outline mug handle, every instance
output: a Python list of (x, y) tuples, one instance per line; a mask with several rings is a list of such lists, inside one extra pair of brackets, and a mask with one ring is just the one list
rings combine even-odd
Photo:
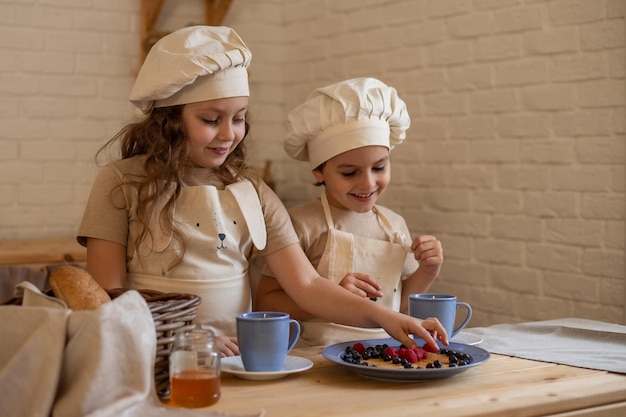
[(456, 308), (459, 309), (459, 307), (465, 307), (467, 312), (466, 316), (462, 323), (455, 329), (454, 329), (452, 333), (453, 334), (448, 337), (453, 337), (468, 324), (472, 316), (472, 309), (470, 305), (468, 303), (464, 302), (457, 302)]
[(292, 350), (296, 343), (299, 337), (301, 328), (300, 327), (299, 321), (292, 319), (289, 320), (290, 324), (290, 327), (293, 326), (293, 331), (290, 338), (288, 345), (287, 352), (288, 353)]

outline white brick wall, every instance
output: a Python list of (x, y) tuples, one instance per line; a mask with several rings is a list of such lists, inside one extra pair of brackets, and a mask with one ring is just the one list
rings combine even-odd
[[(254, 52), (251, 71), (253, 131), (249, 143), (256, 165), (271, 159), (279, 194), (288, 206), (318, 194), (306, 165), (290, 161), (281, 149), (285, 114), (315, 87), (355, 76), (375, 76), (396, 87), (408, 104), (413, 121), (407, 142), (393, 155), (393, 179), (383, 203), (405, 215), (413, 233), (434, 233), (443, 241), (446, 261), (434, 290), (454, 293), (474, 306), (473, 325), (574, 316), (624, 323), (626, 312), (624, 254), (625, 105), (624, 90), (624, 0), (343, 0), (339, 2), (316, 0), (235, 0), (224, 23), (235, 28)], [(127, 100), (138, 58), (139, 0), (52, 1), (48, 0), (0, 0), (0, 239), (74, 234), (96, 169), (93, 159), (96, 150), (134, 115)], [(203, 0), (167, 1), (157, 26), (166, 30), (202, 21)]]
[[(443, 241), (446, 260), (442, 273), (433, 290), (455, 293), (475, 306), (473, 325), (574, 316), (624, 323), (625, 312), (624, 225), (624, 91), (624, 0), (557, 0), (553, 1), (479, 0), (367, 1), (367, 7), (358, 7), (356, 0), (319, 8), (306, 18), (299, 11), (318, 1), (292, 0), (285, 12), (290, 71), (286, 75), (286, 111), (300, 101), (309, 89), (344, 78), (373, 75), (395, 86), (409, 105), (413, 123), (406, 145), (392, 154), (393, 166), (392, 184), (384, 199), (386, 204), (405, 215), (413, 232), (434, 233)], [(288, 204), (314, 195), (306, 166), (285, 162), (281, 194)], [(333, 21), (332, 31), (325, 30), (325, 21)], [(314, 63), (311, 59), (312, 38), (315, 42)]]

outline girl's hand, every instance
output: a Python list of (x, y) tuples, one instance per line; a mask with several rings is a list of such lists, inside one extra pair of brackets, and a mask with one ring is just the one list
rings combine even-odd
[(395, 339), (399, 341), (408, 348), (412, 348), (417, 345), (415, 341), (407, 335), (411, 334), (416, 338), (422, 339), (434, 350), (440, 350), (434, 339), (441, 341), (445, 346), (449, 345), (448, 336), (440, 321), (436, 318), (429, 318), (422, 320), (404, 314), (392, 312), (391, 322), (386, 322), (387, 314), (381, 325)]
[(238, 344), (237, 337), (220, 336), (216, 336), (216, 343), (220, 351), (221, 351), (222, 357), (235, 356), (240, 355)]
[(351, 292), (361, 297), (378, 298), (383, 296), (382, 287), (377, 281), (377, 280), (368, 274), (363, 273), (353, 272), (345, 275), (339, 285)]

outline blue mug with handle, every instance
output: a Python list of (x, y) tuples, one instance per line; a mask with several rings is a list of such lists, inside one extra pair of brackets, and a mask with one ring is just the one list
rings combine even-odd
[[(409, 294), (409, 315), (421, 319), (432, 317), (437, 317), (445, 329), (449, 338), (453, 337), (469, 323), (472, 315), (472, 308), (468, 303), (457, 301), (457, 297), (453, 295), (429, 293)], [(467, 311), (465, 317), (459, 325), (455, 328), (457, 312), (458, 308), (463, 308)]]
[(300, 335), (300, 324), (295, 320), (290, 318), (289, 314), (281, 312), (258, 311), (238, 314), (236, 318), (237, 336), (242, 362), (247, 372), (277, 372), (282, 370), (288, 353), (292, 350)]

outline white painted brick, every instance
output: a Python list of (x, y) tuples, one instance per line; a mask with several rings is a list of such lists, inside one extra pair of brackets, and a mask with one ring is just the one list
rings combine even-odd
[(602, 245), (603, 239), (602, 221), (596, 220), (570, 219), (547, 219), (545, 222), (545, 238), (547, 242), (568, 244), (574, 246), (597, 247)]
[(623, 251), (619, 250), (611, 250), (595, 248), (589, 248), (584, 251), (582, 259), (583, 271), (591, 275), (595, 275), (606, 276), (616, 278), (623, 278), (625, 273)]
[(444, 28), (443, 23), (436, 21), (425, 21), (418, 24), (409, 25), (405, 28), (405, 32), (403, 38), (407, 45), (425, 45), (439, 42), (445, 39)]
[(469, 12), (471, 9), (471, 4), (469, 0), (448, 0), (444, 2), (437, 0), (425, 0), (423, 5), (426, 16), (432, 18), (440, 18), (459, 14)]
[(450, 43), (437, 44), (432, 46), (428, 46), (426, 50), (427, 62), (433, 66), (444, 66), (462, 64), (468, 63), (470, 60), (470, 46), (467, 42), (461, 41), (448, 42)]
[(39, 81), (31, 75), (23, 74), (3, 74), (0, 78), (0, 93), (4, 95), (5, 94), (10, 96), (15, 95), (27, 95), (39, 93)]
[(611, 20), (588, 24), (582, 26), (580, 35), (581, 39), (581, 45), (584, 50), (589, 50), (593, 51), (598, 50), (602, 50), (616, 48), (623, 48), (625, 44), (624, 29), (624, 22), (623, 18)]
[(616, 279), (604, 279), (599, 282), (599, 301), (603, 304), (620, 307), (623, 307), (624, 281), (620, 277)]
[(498, 239), (476, 239), (474, 245), (474, 255), (477, 260), (497, 264), (520, 266), (522, 265), (524, 249), (524, 243), (514, 241)]
[(574, 312), (571, 316), (578, 317), (584, 317), (590, 320), (602, 321), (617, 324), (622, 323), (621, 317), (623, 313), (623, 306), (616, 307), (600, 303), (591, 303), (577, 302), (574, 307)]
[(473, 0), (473, 7), (477, 10), (491, 10), (511, 7), (521, 5), (519, 4), (523, 2), (520, 0)]
[(519, 113), (511, 115), (504, 114), (497, 117), (497, 131), (502, 137), (513, 138), (531, 137), (536, 138), (546, 137), (550, 135), (552, 129), (550, 116), (542, 113)]
[(626, 169), (620, 165), (611, 169), (611, 191), (618, 193), (623, 193), (626, 189)]
[(73, 23), (72, 15), (67, 13), (63, 10), (53, 7), (42, 6), (36, 7), (32, 5), (21, 5), (16, 7), (15, 24), (19, 27), (29, 27), (51, 29), (62, 29), (72, 27), (74, 22)]
[(451, 190), (431, 190), (426, 191), (424, 196), (427, 207), (434, 210), (451, 211), (461, 211), (470, 206), (471, 196), (470, 190), (462, 191), (450, 189)]
[(444, 92), (446, 84), (445, 80), (445, 76), (442, 70), (427, 70), (425, 71), (418, 71), (408, 77), (411, 80), (407, 90), (412, 93), (425, 93)]
[(0, 103), (0, 118), (8, 119), (12, 118), (14, 119), (18, 117), (20, 111), (19, 106), (21, 102), (17, 97), (10, 97), (4, 98)]
[(570, 273), (579, 273), (583, 271), (581, 267), (583, 251), (581, 248), (576, 248), (566, 245), (535, 243), (526, 243), (526, 264), (531, 267), (551, 271), (558, 271)]
[(424, 104), (424, 114), (431, 116), (435, 115), (439, 116), (446, 115), (454, 115), (465, 114), (467, 110), (466, 97), (452, 94), (431, 94), (433, 95), (428, 95), (423, 98)]
[(606, 14), (607, 18), (615, 18), (624, 17), (625, 13), (625, 4), (623, 0), (606, 0)]
[(554, 127), (554, 131), (557, 135), (566, 136), (604, 136), (612, 134), (613, 128), (612, 126), (613, 114), (610, 110), (591, 110), (567, 112), (560, 112), (555, 114), (553, 119)]
[(19, 146), (17, 141), (5, 142), (0, 142), (0, 161), (12, 161), (17, 160), (19, 156), (18, 152)]
[(584, 275), (565, 273), (549, 272), (545, 274), (543, 289), (546, 296), (558, 298), (562, 298), (579, 301), (595, 302), (599, 302), (598, 289), (598, 280), (593, 277), (589, 277)]
[(612, 136), (610, 137), (603, 137), (595, 138), (583, 137), (577, 140), (576, 145), (576, 149), (578, 156), (578, 160), (583, 163), (594, 164), (618, 164), (623, 160), (623, 156), (626, 151), (626, 145), (622, 136)]
[(605, 16), (604, 2), (595, 0), (561, 0), (548, 3), (548, 15), (550, 22), (554, 25), (572, 25), (600, 20)]
[(0, 119), (0, 138), (4, 138), (14, 140), (22, 140), (41, 139), (46, 137), (47, 131), (47, 122), (42, 119), (29, 120), (27, 124), (23, 119), (12, 119)]
[(583, 166), (574, 167), (566, 166), (558, 166), (553, 168), (552, 188), (556, 190), (590, 192), (607, 191), (610, 187), (610, 170), (602, 166)]
[(533, 295), (540, 295), (542, 291), (542, 275), (539, 271), (523, 268), (499, 265), (494, 265), (491, 269), (491, 281), (495, 289), (502, 289), (516, 294)]
[(556, 191), (558, 192), (540, 192), (532, 191), (524, 193), (524, 207), (525, 211), (529, 216), (545, 218), (575, 218), (579, 216), (581, 211), (580, 206), (580, 198), (578, 194), (574, 192)]
[(497, 215), (493, 217), (491, 228), (494, 237), (501, 239), (507, 239), (539, 242), (543, 237), (543, 227), (542, 223), (533, 218), (523, 217), (518, 215), (514, 216)]
[(529, 110), (538, 111), (571, 110), (575, 108), (577, 104), (577, 88), (575, 84), (544, 84), (544, 85), (524, 87), (521, 91), (521, 100), (525, 108)]
[(608, 67), (604, 54), (594, 53), (595, 54), (576, 55), (556, 56), (551, 59), (550, 70), (552, 80), (556, 82), (582, 81), (603, 78), (607, 75)]
[(453, 91), (461, 91), (491, 88), (494, 84), (492, 67), (489, 65), (478, 65), (474, 66), (464, 66), (461, 68), (451, 68), (447, 69), (448, 87)]
[(440, 163), (466, 162), (468, 158), (467, 144), (450, 141), (444, 142), (430, 142), (425, 144), (423, 154), (425, 159), (431, 162)]
[(619, 49), (617, 50), (613, 50), (608, 53), (609, 69), (609, 74), (611, 78), (624, 79), (625, 75), (625, 64), (624, 66), (625, 58), (625, 53), (623, 49)]
[(546, 82), (549, 78), (548, 63), (542, 59), (529, 59), (519, 62), (515, 61), (502, 63), (497, 64), (494, 69), (495, 75), (495, 84), (499, 86), (520, 86), (532, 84), (537, 84)]
[(476, 190), (473, 195), (472, 207), (476, 212), (483, 213), (516, 214), (523, 212), (523, 197), (522, 193), (514, 191), (488, 191)]
[(469, 94), (469, 108), (471, 113), (487, 113), (491, 114), (505, 112), (513, 112), (519, 108), (519, 103), (518, 96), (515, 90), (509, 89), (498, 89), (496, 90), (488, 90), (476, 91)]
[(489, 188), (493, 187), (495, 183), (495, 173), (493, 172), (493, 168), (489, 168), (484, 165), (460, 166), (455, 165), (445, 170), (442, 173), (436, 172), (439, 177), (443, 176), (446, 184), (454, 188)]
[(518, 166), (514, 167), (508, 165), (504, 165), (496, 168), (497, 182), (501, 189), (522, 190), (547, 190), (550, 186), (551, 172), (550, 167), (533, 165)]
[[(572, 141), (569, 139), (550, 139), (541, 140), (525, 140), (520, 145), (520, 157), (521, 161), (536, 164), (572, 164), (577, 162), (577, 154), (572, 146)], [(547, 180), (546, 185), (551, 183)]]
[(522, 54), (522, 43), (519, 37), (515, 36), (501, 36), (498, 37), (479, 39), (473, 42), (472, 49), (474, 59), (479, 62), (492, 61), (496, 61), (520, 58)]
[(557, 28), (548, 28), (544, 30), (524, 34), (524, 46), (526, 51), (530, 54), (549, 54), (573, 52), (578, 51), (579, 45), (579, 40), (578, 29), (575, 27), (561, 27)]
[(585, 218), (615, 220), (623, 219), (624, 198), (622, 194), (596, 193), (587, 193), (583, 195), (582, 202), (582, 216)]
[(470, 149), (470, 160), (475, 163), (512, 163), (518, 160), (518, 148), (516, 143), (512, 141), (504, 141), (496, 139), (494, 140), (475, 140), (471, 142)]
[(527, 7), (525, 8), (517, 8), (498, 11), (495, 15), (495, 22), (496, 32), (501, 33), (531, 31), (539, 29), (542, 27), (542, 17), (540, 7)]
[(487, 35), (493, 32), (494, 25), (491, 13), (480, 13), (478, 14), (470, 14), (457, 17), (451, 18), (446, 21), (446, 30), (449, 36), (453, 38), (470, 38)]
[(493, 117), (489, 116), (469, 116), (467, 117), (455, 117), (449, 120), (449, 124), (448, 128), (451, 137), (456, 138), (489, 138), (494, 136), (496, 132), (496, 124)]
[(600, 81), (593, 81), (580, 83), (580, 103), (581, 107), (621, 107), (625, 102), (625, 94), (624, 96), (625, 85), (623, 80), (602, 80)]

